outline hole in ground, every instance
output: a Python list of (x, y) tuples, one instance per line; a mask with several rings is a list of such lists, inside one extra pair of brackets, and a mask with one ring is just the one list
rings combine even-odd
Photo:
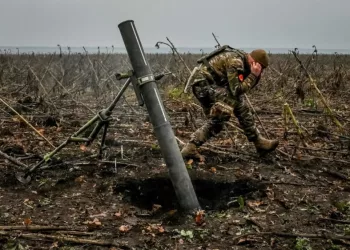
[[(229, 182), (227, 181), (212, 179), (196, 179), (192, 180), (193, 185), (202, 209), (207, 210), (224, 210), (234, 206), (234, 207), (239, 206), (237, 202), (232, 202), (239, 196), (243, 196), (245, 199), (252, 198), (256, 199), (265, 195), (265, 185), (256, 180), (248, 179), (242, 179)], [(115, 193), (122, 193), (124, 197), (123, 200), (139, 208), (148, 210), (152, 209), (153, 204), (157, 204), (161, 205), (163, 209), (178, 209), (178, 202), (170, 179), (166, 177), (156, 177), (142, 180), (132, 179), (127, 179), (122, 182), (117, 184), (114, 189)]]

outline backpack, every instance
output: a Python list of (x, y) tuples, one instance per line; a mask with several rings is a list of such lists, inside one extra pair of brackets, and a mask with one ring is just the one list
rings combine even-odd
[(215, 81), (219, 83), (220, 81), (221, 83), (221, 78), (216, 72), (213, 67), (209, 64), (209, 60), (214, 57), (224, 52), (235, 52), (238, 56), (242, 58), (242, 59), (245, 64), (245, 52), (244, 52), (241, 50), (235, 49), (229, 46), (230, 45), (225, 45), (221, 47), (220, 47), (209, 54), (202, 57), (198, 60), (197, 59), (197, 63), (203, 64), (207, 67), (208, 71), (212, 76)]
[(234, 52), (239, 56), (245, 61), (245, 54), (246, 53), (241, 50), (235, 49), (231, 47), (228, 45), (223, 45), (210, 53), (201, 57), (201, 58), (197, 60), (197, 63), (201, 65), (194, 68), (190, 76), (184, 89), (184, 93), (187, 93), (187, 89), (191, 82), (193, 77), (198, 70), (199, 70), (202, 65), (206, 66), (208, 71), (216, 82), (221, 82), (221, 77), (220, 77), (209, 63), (209, 60), (218, 55), (224, 52)]

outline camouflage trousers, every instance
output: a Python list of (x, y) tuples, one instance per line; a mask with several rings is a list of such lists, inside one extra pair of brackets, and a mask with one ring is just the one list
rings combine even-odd
[(256, 127), (254, 118), (246, 102), (244, 101), (243, 96), (234, 96), (229, 92), (227, 88), (209, 84), (206, 80), (195, 81), (192, 87), (193, 93), (201, 104), (205, 114), (208, 119), (206, 123), (191, 135), (190, 142), (194, 143), (196, 146), (200, 146), (212, 137), (218, 135), (223, 130), (225, 122), (229, 121), (233, 115), (237, 118), (249, 142), (255, 141), (259, 133)]

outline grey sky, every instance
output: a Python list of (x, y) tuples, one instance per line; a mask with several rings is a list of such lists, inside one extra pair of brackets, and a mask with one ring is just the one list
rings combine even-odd
[(109, 46), (124, 47), (117, 25), (121, 22), (130, 19), (134, 20), (144, 47), (153, 47), (157, 41), (165, 41), (167, 36), (179, 47), (211, 47), (215, 45), (211, 32), (217, 35), (221, 44), (227, 44), (238, 47), (245, 47), (284, 48), (289, 47), (310, 48), (314, 44), (319, 48), (342, 49), (350, 49), (350, 0), (254, 0), (242, 1), (234, 0), (78, 0), (0, 0), (0, 46), (55, 46), (59, 43), (63, 46)]

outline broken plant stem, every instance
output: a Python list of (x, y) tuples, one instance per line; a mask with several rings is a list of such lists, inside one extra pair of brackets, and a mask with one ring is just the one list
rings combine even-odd
[(311, 76), (308, 71), (303, 64), (297, 55), (295, 51), (292, 51), (293, 54), (295, 58), (300, 65), (300, 66), (307, 76), (312, 86), (318, 94), (320, 97), (322, 102), (325, 107), (327, 112), (326, 112), (332, 119), (335, 124), (341, 129), (343, 129), (343, 126), (338, 120), (333, 113), (328, 104), (322, 93), (317, 86), (316, 81)]
[(231, 148), (234, 148), (235, 143), (234, 139), (231, 135), (231, 134), (226, 125), (226, 123), (224, 127), (226, 132), (232, 143), (231, 146)]
[(184, 146), (186, 143), (181, 140), (177, 137), (175, 135), (175, 139), (179, 142), (181, 146)]
[(323, 217), (319, 218), (319, 220), (329, 221), (330, 222), (338, 224), (350, 224), (350, 221), (348, 220), (340, 220), (328, 218), (321, 218)]
[(95, 112), (93, 111), (87, 106), (85, 104), (74, 99), (70, 91), (66, 89), (63, 85), (53, 74), (51, 70), (47, 70), (49, 71), (49, 73), (56, 82), (56, 83), (60, 85), (60, 86), (68, 95), (69, 96), (70, 96), (72, 101), (77, 104), (81, 104), (83, 106), (92, 113), (95, 114)]
[(21, 115), (8, 104), (1, 98), (0, 97), (0, 101), (5, 105), (13, 112), (31, 128), (42, 138), (52, 147), (55, 148), (55, 146), (45, 137), (36, 129)]
[[(5, 231), (17, 230), (34, 231), (53, 231), (68, 230), (72, 230), (72, 228), (59, 226), (13, 226), (4, 226), (0, 225), (0, 230)], [(78, 231), (85, 230), (87, 230), (82, 228), (82, 229)], [(77, 231), (79, 230), (75, 229), (73, 230)]]
[(325, 234), (312, 234), (294, 233), (272, 232), (258, 232), (254, 233), (248, 233), (234, 238), (233, 241), (238, 243), (239, 239), (250, 236), (262, 236), (266, 235), (283, 237), (294, 238), (300, 237), (303, 238), (327, 239), (334, 240), (350, 240), (350, 236), (335, 235), (329, 234), (323, 233)]
[(173, 50), (177, 55), (180, 59), (181, 61), (185, 66), (190, 74), (191, 74), (191, 70), (190, 69), (184, 60), (178, 52), (176, 48), (173, 43), (172, 43), (168, 37), (165, 38), (169, 41), (169, 42), (173, 49)]
[(287, 131), (287, 129), (288, 115), (289, 115), (293, 122), (297, 130), (298, 135), (302, 138), (303, 138), (303, 134), (298, 122), (295, 117), (288, 103), (284, 103), (284, 107), (283, 111), (284, 121), (285, 131)]
[(245, 94), (244, 93), (245, 99), (246, 97), (247, 102), (249, 105), (251, 109), (255, 115), (261, 126), (264, 131), (264, 132), (268, 139), (269, 139), (269, 136), (265, 128), (262, 123), (260, 118), (257, 114), (254, 107), (253, 106), (250, 101), (247, 95)]
[(83, 244), (88, 244), (100, 246), (108, 246), (123, 247), (123, 249), (131, 249), (128, 245), (128, 243), (117, 240), (98, 240), (88, 239), (82, 238), (72, 237), (68, 235), (63, 236), (55, 235), (37, 234), (31, 233), (23, 234), (25, 233), (16, 234), (12, 232), (0, 231), (0, 236), (10, 236), (8, 237), (16, 236), (20, 238), (22, 238), (34, 240), (49, 240), (47, 239), (53, 240), (72, 243)]
[(19, 166), (24, 167), (26, 170), (27, 166), (26, 165), (20, 162), (16, 159), (15, 158), (8, 155), (0, 150), (0, 156), (1, 156), (6, 159), (13, 163), (14, 164), (18, 165)]
[(226, 124), (237, 130), (239, 132), (243, 134), (244, 134), (244, 131), (242, 129), (235, 125), (230, 122), (226, 122)]
[(33, 70), (29, 65), (28, 67), (29, 69), (39, 83), (39, 84), (42, 88), (46, 96), (48, 96), (48, 93), (42, 83), (38, 76), (37, 76)]

